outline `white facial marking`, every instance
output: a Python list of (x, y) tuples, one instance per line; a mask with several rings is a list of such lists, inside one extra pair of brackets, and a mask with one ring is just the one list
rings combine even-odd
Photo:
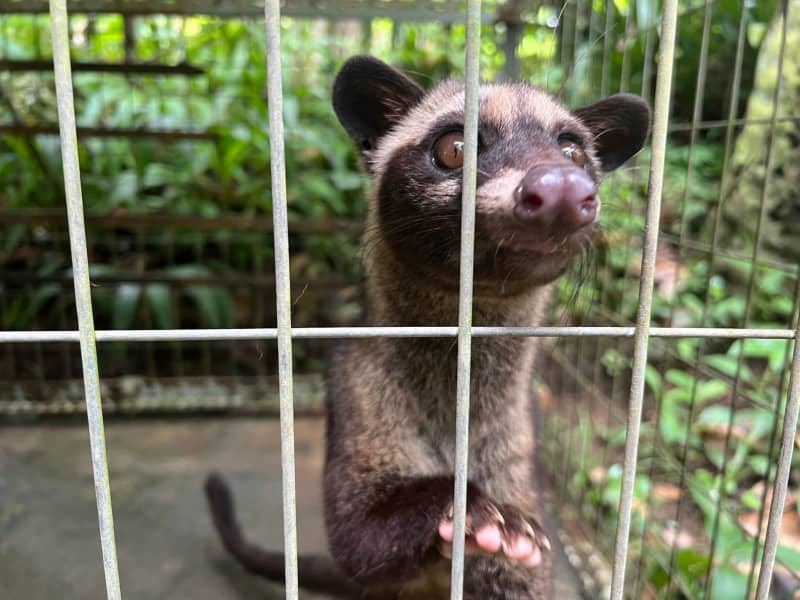
[(508, 204), (515, 190), (519, 185), (526, 173), (524, 170), (507, 168), (498, 172), (489, 180), (480, 186), (477, 190), (477, 198), (478, 208), (481, 212), (490, 213), (507, 209)]

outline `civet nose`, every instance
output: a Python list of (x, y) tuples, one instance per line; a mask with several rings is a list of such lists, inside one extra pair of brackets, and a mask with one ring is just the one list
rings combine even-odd
[(598, 204), (595, 183), (586, 172), (575, 167), (535, 167), (526, 174), (515, 191), (515, 200), (514, 213), (519, 220), (542, 229), (550, 230), (573, 231), (591, 223), (596, 219)]

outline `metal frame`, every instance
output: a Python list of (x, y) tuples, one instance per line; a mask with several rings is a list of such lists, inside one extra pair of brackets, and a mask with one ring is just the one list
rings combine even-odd
[(621, 492), (610, 596), (611, 600), (623, 600), (633, 497), (644, 394), (655, 272), (655, 266), (658, 241), (669, 113), (670, 96), (677, 23), (678, 0), (664, 0), (653, 122), (652, 151), (641, 277), (634, 343), (633, 365)]
[[(94, 331), (70, 66), (66, 0), (50, 0), (54, 64), (70, 239), (79, 331), (0, 332), (0, 342), (80, 342), (88, 422), (107, 595), (113, 600), (121, 599), (95, 342), (128, 341), (177, 341), (278, 339), (283, 496), (284, 538), (286, 557), (286, 598), (298, 598), (293, 429), (292, 338), (397, 337), (439, 336), (458, 337), (458, 355), (455, 514), (455, 537), (452, 566), (452, 600), (460, 600), (463, 580), (469, 410), (470, 351), (472, 337), (507, 335), (546, 337), (633, 337), (635, 346), (623, 474), (610, 599), (621, 600), (625, 591), (625, 574), (644, 391), (644, 377), (650, 337), (745, 338), (769, 338), (795, 341), (780, 453), (756, 595), (759, 600), (767, 599), (774, 565), (800, 406), (800, 329), (650, 328), (650, 323), (659, 219), (669, 116), (669, 104), (678, 4), (677, 0), (664, 0), (655, 99), (653, 148), (636, 327), (471, 327), (472, 283), (477, 155), (477, 133), (481, 0), (467, 0), (467, 32), (465, 122), (465, 153), (461, 245), (461, 264), (458, 327), (407, 327), (291, 328), (289, 263), (284, 162), (280, 49), (280, 9), (278, 0), (268, 0), (264, 8), (268, 49), (269, 125), (272, 155), (273, 214), (275, 237), (277, 328), (260, 329)], [(608, 74), (604, 67), (602, 87), (609, 88)], [(774, 129), (778, 114), (774, 114), (769, 126)], [(783, 2), (784, 19), (789, 3)], [(695, 125), (701, 120), (696, 110)]]
[(51, 0), (50, 8), (55, 78), (65, 189), (79, 331), (90, 444), (106, 586), (109, 600), (121, 600), (121, 595), (106, 450), (92, 308), (86, 236), (83, 210), (69, 45), (69, 31), (66, 0)]
[[(421, 2), (410, 0), (382, 0), (378, 1), (346, 0), (285, 0), (280, 8), (282, 16), (334, 20), (353, 20), (391, 17), (408, 22), (415, 21), (464, 22), (463, 4), (457, 0), (428, 0)], [(263, 0), (194, 0), (190, 2), (177, 2), (173, 0), (70, 0), (72, 12), (91, 13), (112, 13), (130, 15), (166, 14), (175, 15), (203, 14), (227, 17), (261, 17), (270, 3)], [(0, 13), (26, 13), (47, 12), (48, 0), (8, 0), (0, 6)], [(480, 19), (490, 23), (492, 16), (484, 13)]]

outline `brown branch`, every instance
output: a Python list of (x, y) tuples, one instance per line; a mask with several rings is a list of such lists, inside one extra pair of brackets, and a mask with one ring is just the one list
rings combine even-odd
[[(71, 63), (73, 72), (86, 72), (155, 75), (174, 75), (197, 76), (206, 73), (203, 69), (184, 62), (173, 65), (154, 63), (146, 63), (124, 62), (119, 63), (99, 62), (87, 62), (75, 61)], [(42, 71), (49, 72), (53, 70), (53, 60), (0, 59), (0, 71), (19, 72), (25, 72)]]
[[(216, 287), (222, 286), (227, 287), (237, 286), (272, 289), (276, 285), (274, 276), (245, 273), (215, 274), (211, 276), (185, 276), (162, 272), (154, 271), (152, 272), (130, 273), (120, 272), (119, 274), (90, 276), (92, 287), (125, 283), (164, 284), (174, 287), (182, 287), (198, 285)], [(0, 270), (0, 280), (9, 283), (26, 284), (57, 283), (65, 287), (73, 286), (73, 277), (69, 273), (46, 275), (41, 275), (18, 271)], [(358, 282), (357, 278), (336, 276), (321, 276), (311, 279), (302, 279), (295, 277), (290, 284), (294, 292), (350, 286)]]
[[(205, 217), (190, 215), (151, 214), (86, 214), (87, 225), (94, 226), (134, 230), (143, 229), (185, 228), (195, 231), (228, 230), (270, 232), (273, 228), (273, 221), (269, 216), (223, 215), (215, 217)], [(355, 235), (361, 232), (362, 226), (359, 221), (339, 218), (289, 219), (289, 229), (291, 233), (302, 234), (320, 234), (343, 233)], [(51, 224), (66, 227), (66, 216), (63, 209), (41, 209), (9, 210), (0, 210), (0, 224)]]
[[(77, 127), (78, 137), (98, 137), (102, 138), (117, 137), (136, 139), (154, 139), (178, 141), (183, 140), (200, 140), (213, 141), (218, 138), (217, 134), (206, 131), (164, 130), (151, 130), (139, 128)], [(59, 135), (59, 128), (54, 125), (34, 125), (2, 124), (0, 128), (0, 134), (10, 134), (26, 136), (47, 135)]]

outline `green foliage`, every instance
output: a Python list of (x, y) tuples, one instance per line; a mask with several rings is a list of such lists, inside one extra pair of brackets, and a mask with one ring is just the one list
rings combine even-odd
[[(774, 436), (779, 433), (793, 344), (785, 340), (702, 340), (690, 338), (651, 344), (650, 362), (644, 374), (651, 408), (646, 419), (658, 426), (642, 429), (641, 453), (655, 452), (655, 469), (636, 476), (651, 493), (663, 483), (675, 486), (681, 480), (691, 493), (684, 501), (679, 526), (693, 544), (673, 549), (665, 527), (675, 516), (675, 505), (654, 496), (641, 500), (642, 488), (635, 491), (634, 520), (641, 518), (640, 500), (654, 514), (647, 523), (646, 551), (643, 558), (650, 585), (664, 598), (701, 598), (707, 574), (712, 578), (711, 598), (742, 597), (755, 541), (738, 521), (740, 514), (759, 511), (765, 496), (753, 491), (754, 482), (768, 481), (776, 459)], [(719, 242), (716, 255), (692, 249), (713, 247), (713, 227), (720, 190), (722, 147), (712, 135), (700, 138), (692, 151), (673, 135), (667, 149), (661, 226), (663, 234), (656, 269), (656, 293), (653, 305), (654, 326), (793, 328), (797, 276), (777, 266), (752, 266), (746, 255), (725, 255), (725, 241)], [(573, 303), (577, 322), (627, 324), (635, 320), (639, 288), (638, 278), (646, 187), (641, 169), (629, 169), (611, 176), (604, 184), (603, 234), (598, 244), (595, 285), (581, 284), (581, 296), (589, 301)], [(599, 488), (590, 470), (606, 466), (592, 459), (592, 445), (575, 467), (583, 471), (572, 478), (585, 484), (575, 489), (608, 517), (604, 531), (613, 531), (618, 473), (614, 465), (605, 474)], [(630, 354), (617, 347), (606, 347), (599, 355), (604, 374), (622, 391), (628, 386)], [(612, 427), (600, 436), (607, 456), (621, 456), (625, 438), (623, 427)], [(779, 546), (779, 561), (793, 569), (798, 553), (792, 547)], [(574, 283), (562, 283), (561, 300), (570, 303)], [(710, 536), (717, 536), (713, 565), (709, 561)], [(638, 158), (639, 165), (647, 165), (650, 156), (644, 151)]]

